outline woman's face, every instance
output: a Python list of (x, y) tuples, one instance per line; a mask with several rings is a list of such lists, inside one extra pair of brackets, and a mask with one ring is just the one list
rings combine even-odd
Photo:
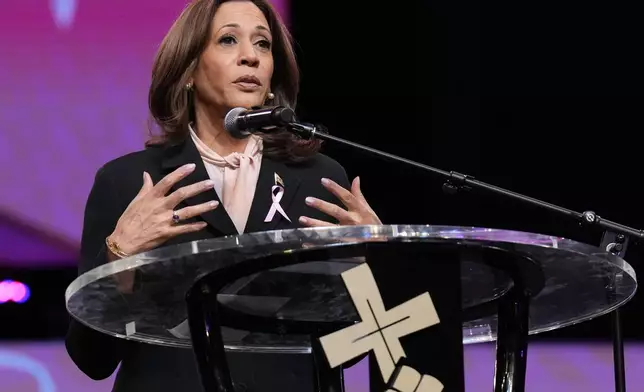
[(210, 40), (200, 58), (193, 75), (195, 90), (196, 104), (214, 108), (217, 112), (224, 113), (233, 108), (238, 107), (248, 108), (263, 105), (269, 92), (273, 72), (272, 37), (267, 20), (261, 11), (251, 1), (230, 1), (220, 5), (213, 20)]

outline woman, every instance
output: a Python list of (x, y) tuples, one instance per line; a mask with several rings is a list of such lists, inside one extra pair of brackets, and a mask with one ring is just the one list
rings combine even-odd
[[(150, 112), (161, 133), (148, 142), (145, 150), (126, 155), (104, 165), (97, 173), (86, 207), (79, 272), (83, 273), (101, 264), (161, 246), (234, 234), (309, 226), (367, 224), (381, 223), (362, 195), (358, 177), (350, 185), (343, 167), (318, 152), (319, 142), (300, 140), (285, 131), (236, 140), (223, 129), (223, 118), (230, 108), (269, 105), (294, 107), (299, 85), (298, 71), (288, 33), (271, 6), (263, 0), (231, 1), (197, 0), (188, 6), (171, 28), (161, 45), (154, 63), (149, 99)], [(72, 322), (66, 341), (67, 352), (79, 368), (94, 380), (108, 378), (121, 363), (113, 391), (202, 391), (193, 354), (188, 350), (140, 344), (112, 338)], [(312, 390), (310, 368), (297, 363), (288, 364), (260, 354), (230, 354), (230, 368), (235, 382), (250, 391)], [(280, 204), (284, 212), (270, 216), (274, 188), (283, 193)]]

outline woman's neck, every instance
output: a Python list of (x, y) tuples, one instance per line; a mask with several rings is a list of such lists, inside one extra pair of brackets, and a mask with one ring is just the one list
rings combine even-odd
[(196, 108), (196, 122), (194, 131), (202, 142), (218, 154), (224, 157), (234, 152), (243, 153), (248, 143), (248, 139), (238, 139), (231, 136), (224, 128), (224, 118), (217, 114)]

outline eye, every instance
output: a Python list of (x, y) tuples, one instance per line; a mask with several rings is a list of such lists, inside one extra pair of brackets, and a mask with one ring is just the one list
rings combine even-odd
[(236, 43), (236, 41), (235, 37), (230, 35), (226, 35), (226, 36), (221, 37), (218, 42), (221, 44), (226, 45), (232, 45)]
[(258, 45), (263, 49), (270, 50), (271, 48), (272, 43), (269, 40), (263, 39), (255, 43)]

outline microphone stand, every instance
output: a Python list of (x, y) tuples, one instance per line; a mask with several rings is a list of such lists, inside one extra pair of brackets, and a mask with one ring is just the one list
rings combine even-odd
[[(577, 212), (505, 189), (479, 181), (468, 175), (452, 171), (445, 171), (353, 142), (328, 134), (323, 126), (296, 122), (285, 125), (289, 131), (305, 139), (316, 138), (337, 143), (369, 153), (381, 158), (409, 165), (441, 176), (446, 179), (442, 189), (449, 194), (453, 194), (459, 191), (477, 189), (486, 191), (513, 199), (522, 201), (528, 204), (546, 209), (576, 220), (584, 227), (596, 226), (605, 230), (599, 247), (623, 259), (631, 236), (638, 240), (644, 238), (644, 230), (639, 230), (602, 218), (593, 211)], [(616, 308), (611, 314), (615, 386), (615, 392), (625, 392), (625, 380), (624, 349), (620, 313), (620, 309)]]

